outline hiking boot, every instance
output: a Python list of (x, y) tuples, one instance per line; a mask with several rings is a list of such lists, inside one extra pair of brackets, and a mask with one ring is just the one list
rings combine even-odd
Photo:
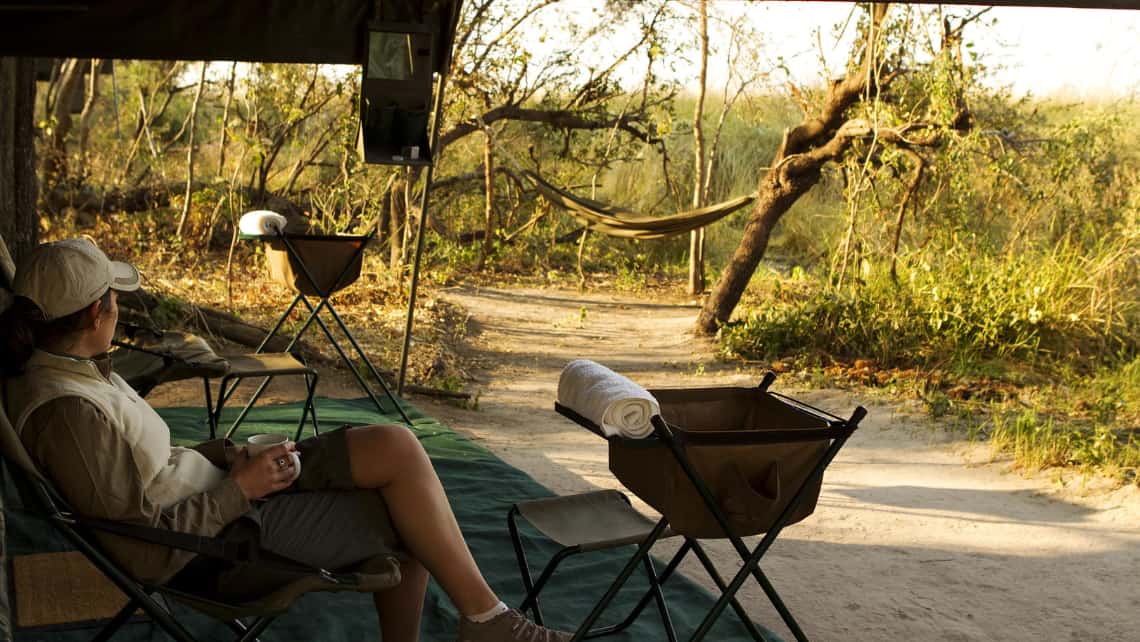
[(519, 610), (511, 609), (488, 621), (481, 623), (474, 623), (464, 617), (460, 617), (458, 642), (569, 642), (573, 636), (569, 633), (554, 631), (538, 625), (529, 620)]

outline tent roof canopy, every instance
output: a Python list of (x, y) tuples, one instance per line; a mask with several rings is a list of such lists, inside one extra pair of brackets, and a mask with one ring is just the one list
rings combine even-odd
[[(364, 60), (364, 27), (375, 16), (390, 22), (433, 22), (439, 25), (442, 36), (436, 44), (436, 71), (447, 71), (461, 0), (0, 0), (0, 55), (19, 56), (130, 59), (233, 60), (270, 62), (362, 64)], [(1140, 9), (1140, 0), (953, 0), (947, 4), (1132, 9)], [(921, 3), (932, 3), (936, 0), (917, 0)]]
[(0, 0), (0, 56), (194, 60), (231, 60), (296, 63), (363, 64), (365, 55), (365, 29), (371, 20), (438, 25), (434, 71), (444, 72), (448, 69), (461, 0), (161, 0), (50, 0), (28, 1)]

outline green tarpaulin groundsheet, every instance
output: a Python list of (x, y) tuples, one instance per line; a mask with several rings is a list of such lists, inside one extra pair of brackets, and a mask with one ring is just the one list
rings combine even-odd
[[(407, 405), (415, 431), (429, 453), (444, 484), (465, 537), (490, 584), (508, 604), (519, 604), (523, 590), (506, 523), (508, 507), (515, 501), (552, 495), (524, 472), (511, 467), (485, 449)], [(370, 595), (350, 593), (317, 593), (304, 596), (291, 610), (271, 625), (260, 639), (279, 642), (311, 640), (330, 642), (380, 639)], [(569, 629), (582, 620), (635, 549), (630, 547), (572, 557), (561, 567), (543, 593), (543, 610), (549, 624)], [(69, 545), (46, 524), (22, 511), (9, 479), (5, 481), (8, 555), (67, 550)], [(666, 595), (678, 634), (684, 639), (697, 626), (714, 599), (700, 587), (680, 576), (666, 584)], [(318, 399), (317, 406), (322, 427), (331, 428), (345, 424), (398, 423), (396, 413), (380, 415), (370, 401)], [(432, 582), (424, 607), (423, 642), (450, 642), (455, 639), (457, 613), (439, 587)], [(300, 410), (299, 403), (258, 407), (243, 424), (237, 438), (260, 432), (293, 432)], [(160, 409), (170, 426), (176, 442), (184, 444), (205, 440), (204, 410), (192, 408)], [(174, 605), (176, 617), (203, 640), (232, 639), (229, 629), (180, 605)], [(665, 640), (665, 636), (656, 609), (651, 605), (628, 631), (606, 638), (616, 641)], [(77, 641), (90, 639), (96, 628), (74, 626), (16, 631), (16, 642), (39, 640)], [(647, 585), (640, 573), (634, 577), (603, 620), (614, 621), (625, 615)], [(113, 638), (118, 642), (168, 639), (144, 618), (136, 618)], [(751, 640), (729, 610), (706, 639), (722, 642)], [(528, 536), (528, 553), (532, 564), (544, 563), (558, 548), (532, 531), (523, 530)]]

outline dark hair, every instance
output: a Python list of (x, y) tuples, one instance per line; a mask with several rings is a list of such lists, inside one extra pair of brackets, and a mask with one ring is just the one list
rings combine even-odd
[[(35, 303), (25, 297), (15, 296), (11, 306), (0, 315), (0, 345), (3, 349), (0, 353), (0, 372), (4, 376), (15, 376), (22, 374), (25, 365), (35, 349), (59, 340), (83, 329), (85, 325), (83, 313), (89, 306), (71, 314), (51, 321), (42, 321), (43, 313)], [(103, 310), (107, 310), (111, 304), (111, 292), (109, 288), (99, 299)]]

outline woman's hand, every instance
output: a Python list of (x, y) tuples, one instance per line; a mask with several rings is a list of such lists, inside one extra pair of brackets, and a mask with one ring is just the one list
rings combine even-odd
[(246, 458), (246, 447), (242, 446), (230, 446), (225, 448), (225, 458), (227, 469), (231, 469), (236, 461), (241, 460)]
[(247, 499), (252, 500), (261, 498), (284, 489), (292, 483), (294, 474), (294, 463), (290, 453), (294, 448), (291, 443), (273, 447), (253, 457), (248, 457), (245, 451), (241, 457), (235, 458), (231, 465), (230, 474), (241, 488)]

